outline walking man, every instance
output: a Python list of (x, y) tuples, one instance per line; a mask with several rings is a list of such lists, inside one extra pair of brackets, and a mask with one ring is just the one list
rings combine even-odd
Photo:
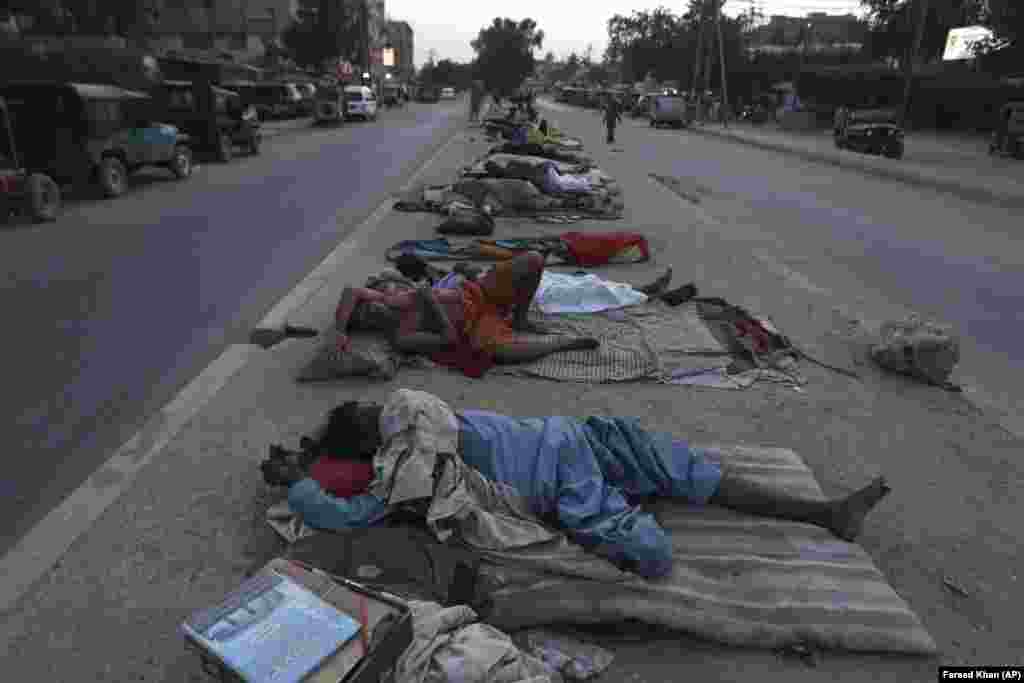
[(609, 95), (606, 104), (604, 114), (605, 123), (607, 131), (607, 144), (613, 144), (615, 141), (615, 127), (622, 119), (621, 111), (616, 97)]

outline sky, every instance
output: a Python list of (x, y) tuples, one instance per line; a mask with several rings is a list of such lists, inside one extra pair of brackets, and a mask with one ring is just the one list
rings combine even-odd
[[(416, 0), (385, 0), (389, 18), (408, 21), (414, 30), (415, 62), (418, 67), (427, 60), (431, 50), (435, 51), (436, 59), (450, 59), (462, 62), (470, 61), (475, 54), (469, 44), (482, 28), (499, 16), (515, 19), (533, 18), (546, 35), (539, 57), (550, 50), (560, 59), (573, 51), (581, 54), (592, 44), (594, 59), (600, 59), (607, 42), (607, 20), (616, 14), (630, 14), (633, 10), (652, 9), (660, 5), (680, 13), (688, 4), (687, 0), (639, 2), (624, 0), (586, 0), (580, 3), (569, 0)], [(775, 14), (802, 16), (810, 12), (823, 11), (833, 14), (861, 13), (859, 0), (753, 0), (765, 17)], [(732, 16), (749, 11), (751, 0), (726, 0), (724, 12)]]

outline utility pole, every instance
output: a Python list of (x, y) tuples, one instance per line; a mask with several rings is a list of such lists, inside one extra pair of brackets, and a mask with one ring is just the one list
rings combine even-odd
[(924, 27), (927, 19), (929, 7), (929, 0), (916, 0), (913, 5), (920, 5), (920, 12), (915, 30), (914, 41), (905, 64), (905, 79), (904, 94), (900, 119), (900, 126), (905, 129), (909, 117), (913, 78), (913, 68), (923, 40)]
[(721, 109), (724, 125), (728, 127), (729, 111), (729, 104), (727, 86), (727, 71), (726, 67), (723, 37), (721, 23), (721, 0), (714, 0), (715, 4), (715, 22), (719, 52), (719, 56), (721, 72)]
[(369, 25), (369, 6), (370, 0), (363, 0), (361, 4), (361, 41), (362, 53), (360, 57), (363, 62), (360, 74), (360, 83), (362, 83), (362, 73), (369, 73), (371, 66), (370, 57), (371, 53)]
[(704, 12), (704, 3), (701, 3), (698, 18), (698, 24), (697, 39), (693, 77), (692, 93), (696, 99), (700, 81), (701, 69), (701, 63), (703, 55)]

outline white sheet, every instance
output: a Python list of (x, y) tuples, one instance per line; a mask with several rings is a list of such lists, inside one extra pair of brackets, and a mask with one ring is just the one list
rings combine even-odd
[(592, 313), (644, 303), (649, 299), (646, 295), (634, 289), (628, 284), (605, 280), (594, 274), (581, 276), (545, 271), (535, 297), (535, 304), (543, 313)]

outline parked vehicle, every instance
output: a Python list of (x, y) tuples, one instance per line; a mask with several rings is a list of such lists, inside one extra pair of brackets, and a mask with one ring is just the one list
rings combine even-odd
[(902, 159), (904, 152), (904, 130), (896, 124), (897, 114), (893, 109), (854, 109), (847, 107), (841, 107), (836, 111), (834, 129), (834, 141), (837, 148), (870, 154), (883, 155), (889, 158)]
[(12, 82), (0, 85), (0, 96), (5, 99), (14, 139), (26, 172), (46, 174), (59, 185), (95, 182), (107, 197), (120, 196), (127, 188), (128, 175), (145, 166), (165, 168), (180, 180), (192, 174), (191, 137), (174, 126), (159, 122), (152, 98), (146, 94), (105, 85), (58, 82)]
[(997, 126), (993, 134), (989, 149), (990, 154), (998, 154), (1015, 158), (1024, 158), (1024, 101), (1007, 102), (1000, 110)]
[(289, 118), (299, 115), (302, 97), (295, 85), (276, 82), (261, 83), (249, 81), (233, 81), (220, 84), (224, 88), (238, 93), (246, 106), (253, 106), (258, 113), (260, 120), (268, 120)]
[(19, 155), (5, 100), (0, 96), (0, 223), (6, 222), (13, 214), (27, 215), (38, 222), (53, 220), (60, 214), (61, 199), (60, 187), (45, 173), (29, 173), (23, 164)]
[(191, 137), (193, 151), (203, 153), (222, 162), (228, 162), (233, 158), (235, 146), (240, 147), (251, 154), (259, 154), (262, 134), (257, 112), (254, 106), (244, 106), (241, 97), (238, 93), (215, 86), (210, 86), (210, 92), (204, 95), (201, 86), (189, 81), (165, 81), (152, 91), (162, 119), (184, 131)]
[(633, 104), (630, 112), (633, 117), (640, 118), (648, 118), (650, 115), (650, 96), (646, 95), (640, 95)]
[(455, 100), (457, 96), (454, 88), (450, 87), (446, 87), (441, 90), (440, 99), (449, 100)]
[(356, 86), (355, 85), (345, 87), (344, 94), (346, 106), (346, 118), (350, 118), (358, 117), (365, 121), (376, 120), (378, 113), (378, 103), (376, 98), (372, 89), (366, 86)]
[(317, 89), (314, 116), (316, 124), (341, 124), (345, 119), (346, 103), (344, 95), (344, 89), (336, 83), (324, 83)]
[(383, 87), (380, 99), (380, 104), (386, 107), (402, 106), (403, 102), (401, 86), (394, 84), (388, 84)]
[(650, 127), (667, 126), (682, 128), (688, 125), (687, 109), (686, 102), (682, 97), (671, 95), (656, 95), (649, 98)]
[(418, 101), (424, 103), (437, 103), (440, 99), (440, 90), (436, 88), (428, 86), (420, 88), (418, 95)]
[(311, 83), (299, 83), (294, 86), (299, 92), (301, 99), (297, 105), (298, 115), (303, 116), (309, 116), (313, 115), (315, 106), (317, 89), (315, 85)]

